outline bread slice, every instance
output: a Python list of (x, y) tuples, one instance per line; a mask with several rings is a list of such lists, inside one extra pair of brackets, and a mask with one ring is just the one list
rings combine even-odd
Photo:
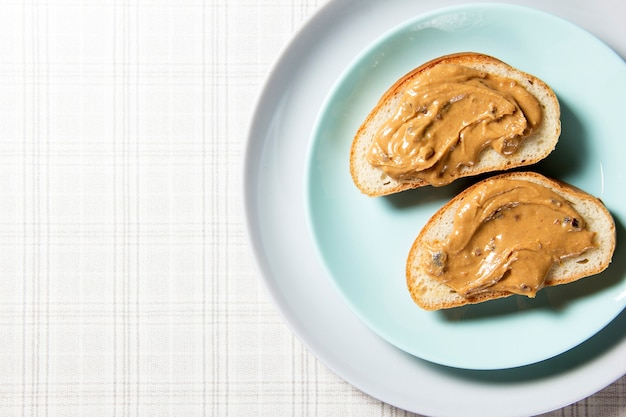
[(400, 181), (387, 176), (381, 169), (370, 164), (367, 159), (368, 152), (376, 134), (384, 123), (395, 114), (404, 91), (411, 86), (419, 74), (437, 65), (444, 64), (456, 64), (514, 79), (535, 96), (543, 107), (543, 120), (537, 130), (523, 141), (521, 146), (513, 155), (503, 156), (488, 146), (479, 156), (479, 161), (472, 166), (463, 167), (458, 178), (534, 164), (549, 155), (556, 146), (561, 131), (560, 120), (560, 107), (556, 95), (546, 83), (534, 76), (520, 71), (493, 57), (482, 54), (469, 52), (448, 55), (429, 61), (405, 75), (386, 91), (357, 131), (352, 143), (350, 155), (350, 170), (355, 185), (365, 194), (372, 197), (386, 195), (430, 184), (420, 179)]
[(510, 292), (487, 293), (471, 298), (464, 298), (446, 285), (426, 273), (420, 265), (420, 258), (428, 242), (442, 241), (446, 239), (452, 230), (455, 213), (463, 203), (465, 197), (476, 187), (486, 181), (502, 179), (518, 179), (545, 185), (569, 202), (585, 221), (588, 230), (595, 232), (595, 247), (578, 256), (566, 259), (552, 267), (547, 276), (544, 286), (553, 286), (569, 283), (584, 277), (597, 274), (607, 268), (612, 258), (616, 242), (616, 230), (613, 218), (600, 200), (568, 184), (547, 178), (539, 174), (531, 172), (510, 172), (488, 178), (466, 189), (441, 208), (425, 225), (412, 245), (408, 256), (406, 268), (406, 280), (409, 291), (415, 303), (427, 310), (436, 310), (460, 306), (510, 296)]

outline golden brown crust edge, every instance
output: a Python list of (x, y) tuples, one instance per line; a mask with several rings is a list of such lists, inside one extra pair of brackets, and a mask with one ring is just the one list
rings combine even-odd
[[(608, 224), (608, 230), (600, 237), (607, 246), (600, 248), (594, 249), (595, 256), (602, 256), (597, 267), (587, 270), (583, 269), (577, 273), (558, 278), (551, 277), (558, 271), (558, 267), (554, 268), (549, 274), (546, 280), (545, 287), (560, 285), (574, 282), (580, 279), (598, 274), (606, 269), (611, 262), (616, 243), (616, 230), (614, 220), (609, 211), (599, 199), (571, 185), (558, 180), (548, 178), (535, 172), (511, 172), (497, 175), (486, 179), (476, 184), (489, 180), (503, 178), (531, 180), (548, 186), (563, 196), (592, 204), (602, 218), (599, 222)], [(501, 292), (486, 294), (471, 298), (464, 298), (450, 289), (447, 301), (440, 301), (428, 300), (423, 297), (420, 289), (414, 285), (415, 279), (412, 272), (417, 261), (417, 257), (425, 235), (441, 221), (441, 217), (463, 199), (473, 189), (475, 185), (468, 188), (449, 201), (434, 214), (423, 227), (412, 245), (406, 262), (406, 284), (414, 302), (425, 310), (436, 310), (457, 307), (512, 296), (510, 292)], [(446, 286), (433, 279), (434, 284), (445, 287)]]
[[(552, 104), (559, 111), (559, 102), (551, 88), (542, 80), (533, 75), (522, 71), (492, 56), (475, 52), (460, 52), (442, 56), (427, 62), (409, 72), (399, 79), (385, 92), (357, 130), (352, 142), (350, 152), (350, 172), (354, 183), (362, 193), (371, 197), (375, 197), (392, 194), (407, 190), (430, 185), (427, 181), (417, 179), (409, 182), (400, 182), (381, 191), (360, 181), (358, 173), (358, 159), (356, 150), (360, 137), (384, 105), (397, 94), (402, 92), (403, 87), (413, 79), (416, 75), (437, 65), (451, 63), (463, 65), (490, 64), (495, 64), (504, 68), (532, 81), (532, 83), (550, 93)], [(513, 163), (493, 168), (483, 169), (472, 168), (461, 174), (457, 179), (478, 175), (489, 172), (502, 171), (533, 164), (548, 156), (556, 144), (556, 140), (554, 146), (547, 150), (541, 158), (527, 160), (522, 163)], [(555, 134), (558, 138), (560, 131), (560, 123)]]

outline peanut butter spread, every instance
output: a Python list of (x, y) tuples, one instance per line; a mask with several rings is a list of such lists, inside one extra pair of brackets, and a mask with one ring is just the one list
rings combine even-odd
[(509, 179), (487, 181), (466, 196), (454, 218), (453, 230), (448, 239), (428, 247), (420, 261), (427, 272), (453, 289), (462, 296), (470, 298), (479, 294), (502, 291), (534, 297), (537, 291), (543, 287), (546, 276), (553, 265), (566, 258), (579, 255), (593, 247), (595, 233), (587, 230), (584, 220), (568, 202), (551, 190), (541, 185), (526, 181)]
[(476, 162), (481, 151), (489, 146), (502, 155), (509, 155), (515, 152), (524, 138), (531, 134), (542, 121), (542, 108), (536, 97), (514, 80), (463, 66), (448, 64), (440, 64), (420, 74), (403, 94), (394, 115), (379, 129), (368, 153), (369, 163), (382, 169), (389, 177), (401, 181), (419, 178), (437, 186), (448, 184), (456, 178), (462, 166), (471, 166)]

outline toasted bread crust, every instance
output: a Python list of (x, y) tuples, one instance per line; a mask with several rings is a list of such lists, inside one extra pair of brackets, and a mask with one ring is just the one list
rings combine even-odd
[(556, 146), (560, 133), (560, 107), (557, 97), (548, 85), (537, 77), (518, 70), (496, 58), (479, 53), (467, 52), (443, 56), (428, 62), (414, 69), (395, 82), (382, 96), (357, 131), (353, 140), (350, 153), (350, 171), (354, 182), (361, 192), (372, 197), (391, 194), (428, 185), (425, 181), (418, 179), (407, 181), (397, 181), (384, 175), (382, 169), (370, 165), (366, 158), (367, 152), (385, 116), (395, 108), (407, 86), (411, 84), (417, 75), (439, 64), (455, 64), (483, 70), (492, 73), (496, 73), (516, 80), (537, 97), (544, 110), (544, 120), (536, 132), (524, 140), (520, 149), (514, 155), (502, 156), (490, 147), (483, 150), (478, 161), (474, 166), (463, 168), (458, 178), (476, 175), (487, 172), (499, 171), (534, 164), (549, 155)]
[(615, 249), (616, 235), (615, 223), (610, 213), (598, 198), (592, 196), (579, 189), (565, 183), (545, 177), (533, 172), (512, 172), (494, 176), (469, 187), (447, 203), (435, 213), (422, 229), (410, 249), (406, 266), (406, 281), (408, 289), (415, 303), (427, 310), (445, 309), (510, 296), (510, 292), (500, 292), (489, 294), (484, 294), (471, 298), (462, 297), (444, 284), (429, 276), (419, 265), (420, 254), (425, 242), (445, 238), (451, 231), (451, 218), (466, 196), (479, 184), (485, 181), (503, 179), (514, 179), (530, 181), (546, 186), (570, 202), (585, 220), (588, 228), (596, 233), (596, 247), (577, 257), (568, 259), (553, 267), (546, 278), (545, 286), (560, 285), (576, 281), (584, 277), (595, 275), (607, 268), (611, 261)]

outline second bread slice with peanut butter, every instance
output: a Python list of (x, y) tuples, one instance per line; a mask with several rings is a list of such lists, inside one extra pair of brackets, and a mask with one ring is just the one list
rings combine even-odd
[(350, 157), (350, 169), (354, 183), (365, 195), (381, 196), (427, 185), (443, 186), (459, 178), (534, 164), (549, 155), (556, 146), (561, 131), (559, 103), (553, 91), (546, 83), (534, 76), (520, 71), (493, 57), (477, 53), (460, 53), (441, 57), (424, 64), (402, 77), (384, 94), (358, 130), (353, 140)]
[(511, 172), (488, 178), (469, 187), (447, 203), (425, 224), (410, 249), (406, 266), (406, 280), (409, 291), (415, 303), (428, 311), (476, 303), (517, 294), (532, 297), (543, 287), (565, 284), (599, 273), (609, 266), (615, 249), (616, 233), (614, 219), (600, 200), (572, 186), (532, 172)]

